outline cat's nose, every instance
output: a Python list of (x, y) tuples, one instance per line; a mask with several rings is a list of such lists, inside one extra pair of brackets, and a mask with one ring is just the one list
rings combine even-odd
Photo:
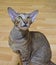
[(24, 21), (25, 25), (26, 24), (29, 23)]
[(29, 22), (26, 20), (22, 21), (26, 24)]

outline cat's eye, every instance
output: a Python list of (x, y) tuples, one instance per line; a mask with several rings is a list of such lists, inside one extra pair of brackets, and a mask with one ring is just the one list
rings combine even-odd
[(18, 15), (18, 19), (21, 19), (20, 15), (19, 17)]
[(20, 19), (22, 19), (22, 17), (20, 16), (17, 17)]
[(27, 18), (28, 19), (30, 19), (29, 15)]
[(19, 16), (15, 18), (17, 19), (15, 20), (20, 21), (22, 19), (21, 16)]
[(28, 16), (27, 19), (29, 21), (32, 19)]

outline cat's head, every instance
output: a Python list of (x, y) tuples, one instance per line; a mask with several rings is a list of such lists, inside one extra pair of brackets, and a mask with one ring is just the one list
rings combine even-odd
[(11, 7), (8, 7), (8, 12), (11, 18), (11, 19), (16, 27), (19, 29), (23, 30), (27, 30), (34, 21), (38, 13), (38, 10), (36, 10), (30, 13), (18, 13), (14, 11)]

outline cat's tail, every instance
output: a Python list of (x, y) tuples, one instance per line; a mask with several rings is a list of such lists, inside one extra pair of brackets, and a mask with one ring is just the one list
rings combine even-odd
[(56, 65), (56, 64), (51, 61), (49, 61), (48, 65)]

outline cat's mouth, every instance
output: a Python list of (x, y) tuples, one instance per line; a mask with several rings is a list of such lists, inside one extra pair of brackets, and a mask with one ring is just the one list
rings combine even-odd
[(28, 28), (29, 27), (24, 26), (19, 28), (22, 30), (27, 30)]
[(30, 27), (26, 25), (24, 25), (22, 26), (16, 27), (19, 28), (21, 30), (26, 30)]
[(26, 25), (20, 26), (21, 31), (22, 30), (26, 30), (30, 27), (29, 26), (25, 24)]
[(21, 27), (28, 27), (26, 24)]
[(23, 30), (28, 30), (29, 26), (28, 24), (26, 24), (22, 25), (16, 26), (18, 29)]

